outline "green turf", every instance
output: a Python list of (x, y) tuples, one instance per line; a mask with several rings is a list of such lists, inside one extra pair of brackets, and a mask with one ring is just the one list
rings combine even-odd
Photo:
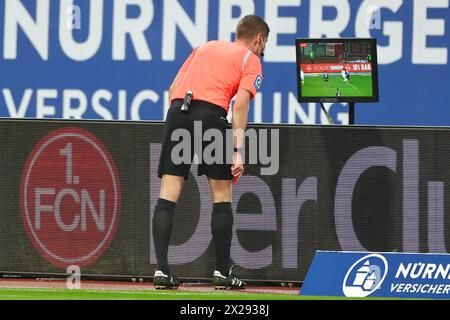
[(298, 295), (274, 294), (261, 294), (245, 293), (233, 291), (188, 292), (190, 291), (173, 290), (153, 291), (155, 290), (125, 291), (97, 290), (92, 290), (46, 289), (26, 289), (13, 288), (9, 289), (0, 289), (0, 300), (289, 300), (306, 299)]
[[(7, 289), (0, 289), (0, 300), (405, 300), (405, 299), (372, 297), (360, 298), (332, 297), (322, 296), (302, 296), (295, 294), (288, 295), (286, 294), (262, 294), (246, 293), (235, 291), (221, 291), (195, 292), (176, 290), (163, 290), (159, 291), (151, 290), (130, 291), (124, 290), (120, 291), (104, 290), (87, 290), (51, 289), (35, 288), (31, 289), (17, 288), (9, 288)], [(407, 300), (417, 300), (415, 299), (406, 299)]]
[(302, 87), (302, 96), (307, 97), (332, 97), (336, 96), (337, 87), (343, 96), (361, 97), (362, 96), (372, 96), (372, 76), (351, 75), (350, 82), (344, 82), (341, 76), (334, 76), (330, 75), (328, 83), (323, 80), (323, 76), (313, 76), (305, 77), (305, 81)]

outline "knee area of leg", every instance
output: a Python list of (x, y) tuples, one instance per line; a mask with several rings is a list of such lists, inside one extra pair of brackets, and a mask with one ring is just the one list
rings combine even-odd
[(232, 209), (231, 202), (218, 202), (213, 204), (213, 214), (223, 214), (232, 215)]
[(165, 199), (159, 198), (158, 197), (157, 203), (155, 207), (156, 210), (160, 210), (168, 212), (173, 214), (175, 209), (176, 203)]

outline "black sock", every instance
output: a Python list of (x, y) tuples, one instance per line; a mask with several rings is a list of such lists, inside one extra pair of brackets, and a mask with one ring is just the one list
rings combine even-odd
[(174, 211), (175, 209), (176, 203), (165, 199), (158, 198), (157, 205), (156, 203), (152, 224), (152, 229), (155, 248), (156, 255), (157, 259), (157, 269), (161, 271), (166, 274), (169, 274), (170, 272), (168, 261), (168, 249), (170, 241), (172, 231)]
[(214, 203), (211, 222), (211, 228), (215, 247), (216, 259), (216, 270), (220, 271), (222, 275), (228, 276), (229, 272), (230, 251), (232, 236), (233, 216), (232, 211), (231, 202), (222, 202), (218, 203)]

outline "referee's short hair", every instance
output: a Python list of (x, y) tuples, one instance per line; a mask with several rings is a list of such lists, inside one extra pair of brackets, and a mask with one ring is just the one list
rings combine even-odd
[(270, 29), (267, 23), (260, 17), (254, 14), (250, 14), (241, 19), (238, 24), (236, 29), (236, 33), (237, 39), (252, 40), (256, 35), (260, 33), (266, 38), (269, 36)]

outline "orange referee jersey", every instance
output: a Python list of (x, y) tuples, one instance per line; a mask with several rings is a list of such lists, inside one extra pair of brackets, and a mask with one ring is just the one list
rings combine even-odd
[(222, 41), (211, 41), (195, 48), (183, 65), (180, 70), (180, 83), (174, 94), (174, 99), (184, 98), (186, 92), (192, 90), (194, 100), (202, 100), (222, 107), (228, 112), (231, 100), (236, 94), (239, 89), (247, 89), (251, 94), (251, 99), (253, 99), (257, 91), (261, 88), (262, 82), (262, 67), (259, 57), (245, 47), (232, 42)]

